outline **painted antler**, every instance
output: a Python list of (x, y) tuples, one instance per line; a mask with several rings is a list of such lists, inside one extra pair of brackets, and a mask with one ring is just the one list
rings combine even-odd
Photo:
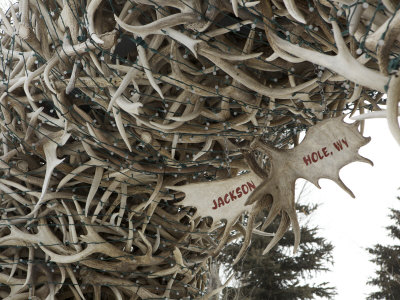
[[(373, 165), (372, 161), (358, 154), (358, 149), (368, 143), (370, 139), (362, 136), (358, 130), (358, 122), (347, 124), (343, 122), (344, 116), (333, 119), (328, 119), (309, 129), (306, 136), (300, 145), (288, 150), (274, 148), (257, 139), (252, 142), (251, 148), (262, 152), (269, 157), (271, 164), (270, 176), (258, 186), (246, 201), (246, 205), (252, 205), (269, 194), (272, 198), (272, 204), (269, 208), (269, 213), (261, 229), (267, 228), (280, 213), (281, 215), (281, 222), (277, 232), (265, 250), (264, 254), (268, 252), (281, 238), (291, 223), (295, 235), (294, 252), (296, 252), (300, 241), (300, 230), (295, 209), (295, 181), (299, 178), (304, 178), (320, 188), (318, 181), (322, 178), (326, 178), (335, 182), (352, 197), (355, 197), (351, 190), (343, 183), (339, 176), (340, 169), (350, 163), (356, 161), (366, 162)], [(257, 213), (254, 207), (249, 216)]]

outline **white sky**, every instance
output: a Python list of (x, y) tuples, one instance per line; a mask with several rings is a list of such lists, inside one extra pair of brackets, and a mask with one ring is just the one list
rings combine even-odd
[(374, 168), (368, 164), (359, 162), (353, 163), (343, 168), (340, 175), (345, 184), (355, 193), (356, 199), (352, 198), (332, 181), (326, 179), (320, 180), (321, 190), (309, 183), (310, 193), (301, 201), (321, 204), (313, 216), (311, 223), (321, 228), (320, 234), (332, 242), (335, 248), (333, 253), (335, 263), (330, 274), (321, 274), (318, 282), (329, 281), (332, 285), (337, 287), (338, 294), (334, 299), (363, 299), (376, 288), (366, 285), (368, 278), (374, 276), (375, 265), (368, 260), (372, 257), (364, 249), (378, 243), (394, 243), (388, 236), (385, 227), (391, 224), (388, 216), (390, 207), (400, 209), (400, 202), (396, 199), (400, 194), (400, 179), (397, 172), (400, 166), (400, 147), (394, 140), (389, 132), (386, 121), (382, 119), (366, 120), (365, 136), (372, 136), (371, 142), (360, 149), (360, 154), (374, 161)]

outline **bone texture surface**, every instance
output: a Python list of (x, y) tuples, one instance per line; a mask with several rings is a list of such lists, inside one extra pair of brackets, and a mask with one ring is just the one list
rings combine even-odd
[[(398, 110), (400, 82), (398, 77), (400, 12), (398, 1), (342, 1), (269, 0), (257, 1), (235, 0), (21, 0), (0, 13), (0, 214), (0, 299), (207, 299), (221, 291), (209, 289), (208, 272), (211, 262), (226, 243), (246, 235), (245, 250), (253, 233), (263, 234), (275, 245), (290, 225), (298, 225), (294, 207), (282, 208), (290, 199), (275, 199), (265, 184), (253, 198), (250, 217), (235, 216), (234, 222), (217, 221), (197, 215), (195, 207), (179, 205), (185, 195), (181, 189), (171, 187), (233, 178), (250, 170), (265, 180), (272, 177), (274, 182), (285, 181), (285, 175), (276, 170), (273, 151), (288, 151), (299, 144), (300, 135), (320, 122), (348, 114), (372, 113), (371, 117), (387, 117), (389, 130), (400, 144)], [(268, 215), (275, 217), (282, 210), (282, 227), (276, 236), (262, 232), (256, 225), (258, 213)], [(361, 118), (359, 130), (363, 131), (367, 114)]]

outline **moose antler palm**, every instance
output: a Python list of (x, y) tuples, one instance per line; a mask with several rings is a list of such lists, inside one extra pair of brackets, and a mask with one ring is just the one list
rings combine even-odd
[[(298, 178), (306, 179), (320, 188), (318, 181), (322, 178), (326, 178), (335, 182), (351, 196), (355, 197), (351, 190), (343, 182), (339, 176), (340, 169), (350, 163), (356, 161), (365, 162), (373, 165), (372, 161), (358, 154), (359, 148), (367, 144), (371, 139), (362, 136), (358, 130), (359, 123), (347, 124), (343, 122), (344, 116), (325, 120), (310, 129), (301, 144), (291, 149), (278, 149), (265, 143), (259, 139), (255, 139), (251, 144), (250, 148), (254, 151), (260, 151), (269, 157), (271, 167), (268, 176), (261, 173), (254, 158), (248, 156), (249, 165), (254, 173), (265, 180), (255, 189), (247, 200), (245, 205), (252, 205), (257, 202), (250, 213), (252, 219), (263, 207), (270, 210), (260, 230), (265, 230), (280, 213), (281, 217), (279, 228), (262, 254), (268, 253), (282, 237), (292, 223), (295, 238), (293, 251), (296, 252), (300, 242), (300, 228), (295, 207), (295, 183)], [(239, 255), (239, 259), (249, 244), (244, 243)], [(269, 202), (264, 198), (269, 195)], [(248, 231), (251, 232), (252, 222)]]

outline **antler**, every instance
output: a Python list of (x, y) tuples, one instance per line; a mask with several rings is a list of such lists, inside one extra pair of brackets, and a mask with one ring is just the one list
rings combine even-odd
[[(263, 207), (270, 210), (261, 230), (265, 230), (274, 220), (281, 213), (281, 220), (278, 230), (263, 253), (268, 253), (272, 248), (283, 236), (291, 223), (295, 238), (293, 251), (296, 252), (300, 242), (300, 229), (295, 208), (295, 181), (300, 177), (308, 180), (320, 188), (318, 182), (320, 178), (327, 178), (334, 181), (354, 198), (354, 195), (349, 188), (345, 186), (339, 176), (339, 170), (344, 166), (354, 161), (359, 161), (374, 164), (358, 154), (358, 149), (368, 143), (370, 139), (362, 136), (358, 130), (358, 123), (348, 124), (343, 122), (344, 117), (334, 118), (319, 123), (310, 129), (302, 143), (296, 147), (289, 150), (277, 149), (268, 145), (257, 139), (252, 142), (251, 149), (260, 151), (270, 158), (271, 167), (270, 176), (263, 181), (254, 191), (246, 201), (246, 205), (252, 205), (256, 202), (260, 202), (259, 206), (255, 205), (250, 213), (252, 219)], [(272, 205), (264, 200), (266, 195), (270, 195), (272, 199)], [(253, 163), (248, 165), (259, 173)], [(246, 249), (249, 243), (244, 243), (242, 249)]]
[[(238, 260), (250, 242), (252, 233), (260, 233), (281, 213), (281, 225), (266, 250), (272, 247), (292, 223), (296, 234), (295, 247), (300, 242), (293, 197), (293, 184), (301, 168), (285, 161), (290, 153), (296, 153), (300, 165), (310, 160), (307, 170), (314, 167), (313, 154), (325, 157), (321, 162), (329, 161), (321, 148), (302, 154), (286, 149), (289, 145), (298, 145), (299, 132), (346, 112), (368, 109), (387, 115), (391, 130), (399, 141), (398, 106), (398, 80), (393, 74), (397, 66), (399, 13), (391, 1), (382, 1), (381, 10), (374, 11), (379, 1), (356, 2), (352, 1), (272, 1), (257, 1), (139, 0), (125, 3), (94, 0), (83, 3), (70, 0), (58, 1), (56, 6), (43, 1), (22, 0), (5, 12), (1, 11), (0, 79), (1, 200), (0, 244), (12, 250), (3, 250), (0, 259), (6, 264), (23, 259), (22, 263), (0, 271), (1, 297), (12, 299), (34, 297), (51, 298), (58, 293), (71, 297), (100, 298), (102, 293), (112, 298), (211, 297), (211, 290), (205, 296), (207, 262), (223, 248), (224, 244), (241, 235), (246, 238)], [(201, 190), (210, 191), (210, 181), (223, 182), (206, 204), (208, 209), (219, 212), (213, 221), (201, 215), (200, 209), (180, 192), (195, 184), (204, 184)], [(269, 210), (266, 222), (260, 229), (251, 222), (245, 230), (242, 226), (242, 213), (249, 211), (251, 221), (265, 207)], [(254, 157), (255, 151), (270, 154), (271, 170)], [(381, 112), (387, 87), (388, 92), (387, 111)], [(327, 174), (344, 187), (337, 174)], [(231, 180), (239, 185), (232, 189), (226, 183)], [(239, 174), (250, 169), (250, 173), (241, 178)], [(293, 149), (303, 149), (304, 141)], [(252, 205), (244, 206), (246, 196)], [(319, 178), (307, 178), (316, 184)], [(68, 276), (74, 285), (66, 285)], [(366, 141), (355, 137), (360, 145)], [(283, 186), (278, 178), (286, 178)], [(232, 213), (220, 212), (225, 208)]]

